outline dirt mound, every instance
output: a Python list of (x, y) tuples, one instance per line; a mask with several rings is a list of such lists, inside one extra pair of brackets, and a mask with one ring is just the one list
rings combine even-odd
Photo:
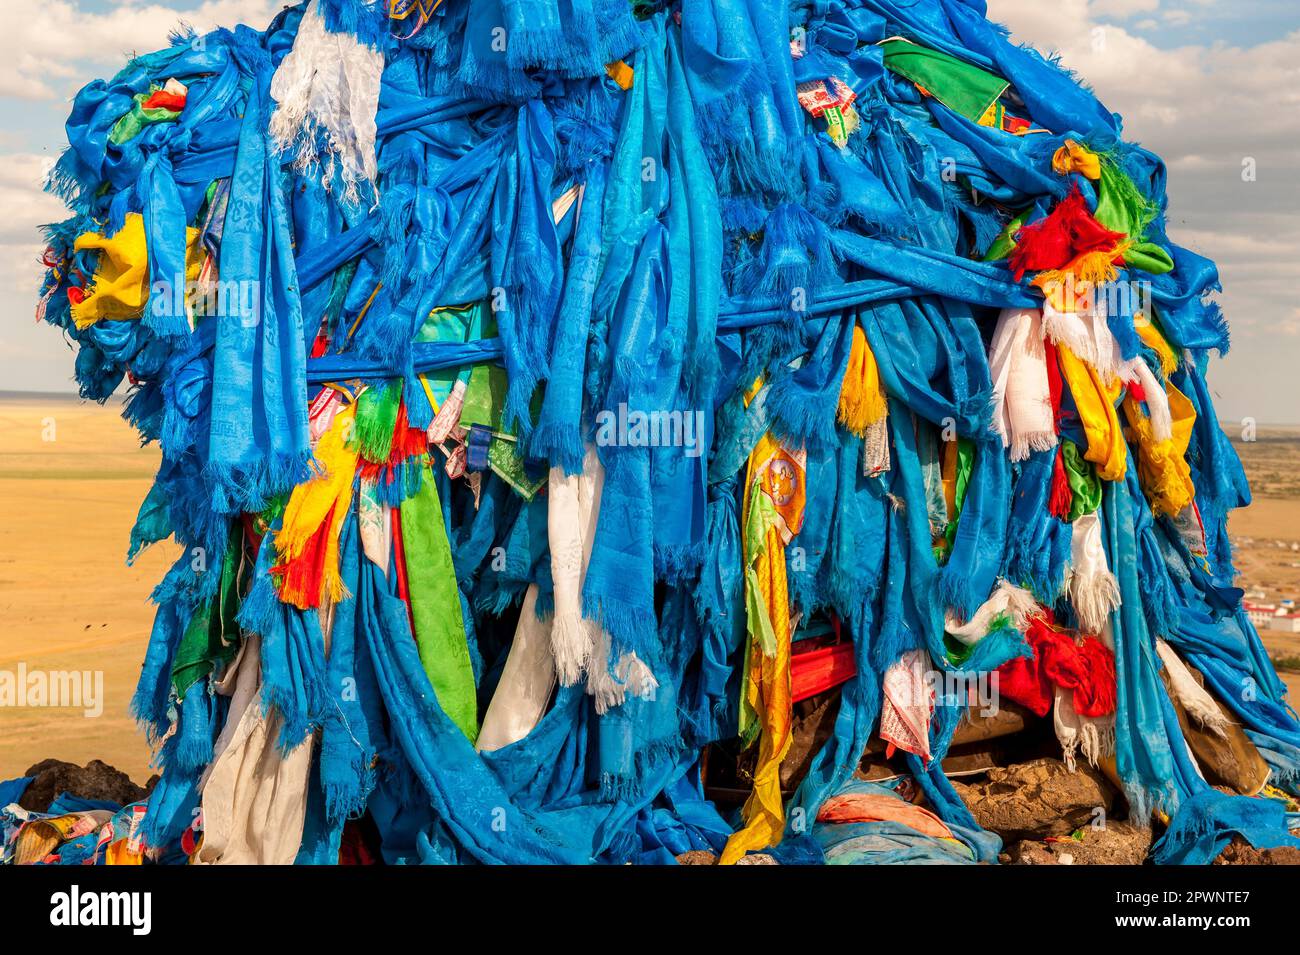
[(1259, 850), (1250, 846), (1239, 837), (1235, 837), (1232, 841), (1214, 861), (1213, 865), (1300, 865), (1300, 849), (1288, 846)]
[(30, 767), (23, 775), (35, 777), (19, 801), (19, 805), (30, 811), (45, 812), (56, 797), (66, 792), (82, 798), (109, 801), (124, 805), (144, 799), (152, 788), (153, 779), (144, 787), (136, 785), (127, 774), (99, 760), (92, 760), (82, 767), (76, 764), (48, 758)]
[(999, 834), (1008, 846), (1023, 840), (1039, 841), (1052, 837), (1064, 837), (1084, 827), (1104, 827), (1116, 800), (1116, 790), (1103, 774), (1082, 762), (1072, 773), (1060, 759), (1042, 758), (1012, 766), (992, 768), (984, 781), (966, 784), (954, 781), (954, 786), (981, 826)]

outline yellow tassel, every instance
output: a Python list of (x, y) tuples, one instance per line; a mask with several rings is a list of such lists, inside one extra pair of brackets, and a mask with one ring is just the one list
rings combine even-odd
[(861, 327), (854, 325), (850, 356), (842, 384), (837, 413), (838, 420), (852, 433), (863, 438), (869, 427), (883, 418), (887, 412), (887, 402), (875, 358)]
[(1091, 287), (1115, 281), (1118, 277), (1118, 270), (1113, 260), (1122, 256), (1131, 245), (1126, 239), (1110, 251), (1097, 251), (1082, 254), (1062, 269), (1039, 272), (1032, 284), (1049, 295), (1049, 290), (1059, 293), (1062, 288), (1074, 288), (1077, 296), (1083, 287)]

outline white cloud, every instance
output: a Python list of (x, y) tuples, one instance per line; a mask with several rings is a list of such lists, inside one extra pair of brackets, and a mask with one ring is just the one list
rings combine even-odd
[(230, 26), (242, 22), (263, 29), (280, 5), (270, 0), (211, 0), (185, 7), (140, 2), (118, 5), (103, 13), (87, 13), (76, 0), (5, 0), (6, 25), (0, 33), (0, 95), (35, 100), (56, 98), (70, 79), (82, 79), (86, 63), (122, 65), (127, 56), (165, 47), (168, 33), (184, 20), (202, 32), (219, 25)]
[[(1008, 25), (1018, 40), (1060, 53), (1064, 64), (1086, 80), (1106, 106), (1124, 116), (1125, 139), (1142, 143), (1165, 160), (1169, 170), (1169, 233), (1174, 240), (1218, 262), (1225, 290), (1220, 299), (1233, 330), (1233, 350), (1224, 364), (1215, 368), (1216, 384), (1228, 409), (1285, 408), (1285, 414), (1270, 413), (1270, 420), (1300, 421), (1300, 395), (1293, 387), (1294, 349), (1276, 349), (1276, 335), (1295, 330), (1295, 290), (1300, 284), (1300, 191), (1293, 187), (1300, 160), (1300, 32), (1277, 35), (1246, 50), (1226, 44), (1161, 48), (1116, 23), (1101, 23), (1102, 11), (1114, 4), (1076, 0), (1050, 5), (1037, 0), (988, 0), (989, 16)], [(1253, 182), (1242, 177), (1248, 160), (1257, 173)]]
[(1126, 19), (1140, 13), (1150, 13), (1156, 11), (1160, 5), (1159, 0), (1093, 0), (1090, 9), (1093, 16)]

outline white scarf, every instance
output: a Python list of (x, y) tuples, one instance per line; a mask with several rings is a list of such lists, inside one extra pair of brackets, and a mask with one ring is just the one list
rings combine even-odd
[(1055, 733), (1062, 747), (1064, 761), (1071, 772), (1075, 771), (1077, 754), (1081, 751), (1091, 765), (1096, 766), (1100, 758), (1114, 754), (1115, 744), (1115, 714), (1101, 717), (1086, 717), (1079, 715), (1073, 703), (1072, 691), (1057, 686), (1055, 690), (1053, 718)]
[(989, 363), (993, 381), (995, 412), (993, 425), (1011, 451), (1011, 461), (1027, 460), (1031, 451), (1049, 450), (1057, 445), (1045, 352), (1043, 346), (1042, 313), (1039, 309), (1004, 309), (999, 317), (990, 348)]
[(636, 692), (655, 684), (648, 670), (632, 655), (620, 661), (618, 676), (610, 674), (608, 665), (609, 643), (600, 626), (582, 615), (582, 588), (594, 540), (605, 472), (594, 447), (588, 446), (581, 475), (566, 475), (561, 467), (552, 467), (548, 479), (548, 538), (554, 594), (554, 614), (548, 622), (536, 619), (537, 586), (529, 586), (507, 660), (476, 743), (479, 751), (491, 751), (523, 738), (540, 720), (557, 681), (567, 687), (587, 677), (587, 692), (593, 696), (599, 713), (622, 702), (630, 684)]
[(1120, 378), (1125, 381), (1136, 381), (1142, 389), (1154, 438), (1158, 443), (1172, 439), (1172, 413), (1165, 387), (1142, 358), (1138, 357), (1124, 363), (1120, 370)]
[(376, 142), (376, 116), (385, 57), (347, 33), (328, 33), (317, 0), (312, 1), (303, 16), (292, 48), (277, 67), (269, 89), (277, 105), (270, 122), (270, 131), (280, 151), (295, 152), (295, 165), (302, 169), (312, 168), (318, 160), (319, 134), (323, 133), (329, 161), (324, 182), (329, 183), (337, 161), (348, 202), (360, 201), (359, 183), (366, 182), (373, 186), (377, 175)]
[(569, 686), (578, 682), (590, 664), (599, 640), (599, 625), (582, 616), (582, 588), (593, 545), (605, 472), (594, 447), (588, 446), (584, 459), (582, 475), (566, 475), (560, 467), (551, 468), (548, 480), (548, 537), (554, 593), (554, 616), (551, 638), (556, 670), (561, 685)]
[(1094, 512), (1077, 517), (1073, 525), (1071, 562), (1067, 582), (1068, 593), (1083, 632), (1098, 635), (1108, 626), (1110, 613), (1120, 606), (1121, 598), (1118, 583), (1108, 566), (1098, 514)]
[(491, 752), (521, 740), (537, 725), (544, 713), (556, 683), (556, 672), (551, 649), (551, 623), (537, 619), (536, 610), (537, 584), (530, 584), (524, 599), (512, 644), (498, 684), (484, 718), (476, 743), (476, 750)]
[(296, 860), (303, 832), (315, 734), (311, 734), (286, 755), (277, 745), (282, 719), (276, 711), (263, 715), (260, 667), (260, 637), (251, 634), (246, 637), (238, 659), (217, 686), (217, 691), (232, 697), (227, 719), (214, 746), (214, 758), (200, 781), (203, 821), (203, 841), (192, 862), (199, 864), (291, 865)]
[(966, 623), (961, 623), (960, 618), (950, 609), (945, 612), (945, 632), (968, 646), (974, 646), (987, 635), (991, 623), (997, 616), (1005, 614), (1010, 617), (1014, 628), (1022, 632), (1026, 630), (1029, 618), (1040, 611), (1039, 605), (1031, 593), (1002, 579), (989, 598), (983, 603)]
[(929, 725), (933, 710), (934, 698), (933, 689), (925, 682), (928, 671), (924, 654), (919, 650), (912, 650), (905, 653), (887, 669), (882, 682), (882, 705), (879, 734), (885, 741), (928, 762), (930, 757)]
[(1157, 652), (1169, 675), (1174, 695), (1190, 718), (1200, 726), (1221, 737), (1226, 737), (1230, 722), (1214, 699), (1196, 679), (1186, 665), (1165, 640), (1158, 639), (1156, 643)]

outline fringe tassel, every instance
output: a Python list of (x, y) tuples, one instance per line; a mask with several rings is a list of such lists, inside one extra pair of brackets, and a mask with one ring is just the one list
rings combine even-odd
[(352, 445), (366, 461), (378, 464), (389, 462), (403, 389), (402, 379), (394, 379), (384, 384), (367, 389), (358, 397)]
[(1049, 512), (1058, 519), (1067, 520), (1073, 501), (1073, 494), (1063, 459), (1063, 452), (1059, 447), (1054, 458), (1052, 480), (1049, 501)]
[(884, 420), (887, 410), (887, 403), (875, 358), (860, 325), (854, 325), (849, 361), (842, 383), (837, 412), (837, 418), (851, 433), (859, 437), (866, 438), (872, 425)]

